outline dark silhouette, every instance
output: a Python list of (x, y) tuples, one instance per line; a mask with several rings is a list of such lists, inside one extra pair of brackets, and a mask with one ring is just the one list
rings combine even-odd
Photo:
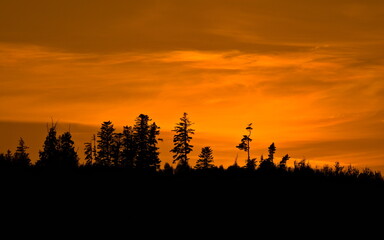
[(213, 158), (214, 160), (212, 148), (208, 146), (203, 148), (202, 148), (201, 152), (194, 168), (197, 169), (209, 169), (215, 167), (215, 166), (213, 163)]
[(36, 162), (36, 166), (41, 167), (61, 169), (67, 169), (71, 168), (73, 169), (78, 167), (78, 161), (79, 161), (77, 153), (75, 150), (74, 143), (72, 139), (70, 132), (66, 132), (61, 135), (57, 138), (56, 124), (52, 124), (49, 130), (43, 146), (43, 151), (39, 152), (40, 159)]
[(134, 132), (133, 133), (133, 138), (136, 144), (136, 153), (135, 155), (136, 159), (134, 160), (136, 168), (143, 169), (151, 170), (155, 171), (159, 169), (160, 164), (160, 160), (158, 156), (159, 154), (157, 145), (158, 143), (158, 136), (160, 133), (159, 128), (156, 123), (148, 124), (151, 120), (148, 115), (140, 114), (136, 121), (135, 125), (133, 128)]
[(281, 169), (286, 170), (287, 165), (287, 161), (291, 158), (290, 157), (287, 153), (282, 159), (279, 164), (278, 167)]
[(203, 147), (194, 167), (189, 166), (189, 153), (194, 149), (190, 143), (195, 130), (190, 128), (192, 124), (185, 113), (174, 129), (175, 134), (173, 140), (173, 162), (178, 164), (174, 167), (166, 161), (162, 168), (159, 156), (160, 127), (150, 119), (148, 115), (141, 114), (136, 118), (134, 126), (124, 126), (121, 132), (116, 131), (111, 121), (103, 122), (97, 134), (92, 140), (84, 145), (85, 157), (84, 162), (80, 165), (71, 132), (65, 132), (57, 137), (56, 124), (52, 124), (44, 141), (43, 148), (39, 153), (39, 159), (34, 165), (29, 158), (28, 148), (21, 138), (14, 154), (9, 150), (5, 153), (0, 153), (0, 177), (4, 179), (0, 183), (13, 185), (16, 181), (37, 188), (43, 186), (49, 186), (49, 190), (62, 186), (67, 186), (70, 191), (77, 188), (80, 193), (87, 189), (92, 189), (96, 192), (112, 188), (116, 192), (128, 194), (132, 198), (141, 194), (138, 189), (148, 192), (155, 191), (171, 196), (174, 190), (178, 193), (172, 199), (182, 199), (178, 194), (183, 191), (184, 196), (199, 198), (204, 195), (220, 193), (224, 199), (229, 196), (241, 194), (256, 194), (260, 199), (279, 193), (284, 193), (283, 199), (295, 192), (296, 197), (312, 188), (317, 193), (324, 191), (328, 194), (333, 189), (337, 194), (342, 190), (355, 196), (360, 189), (372, 189), (375, 193), (384, 191), (384, 181), (380, 171), (373, 171), (368, 168), (359, 169), (351, 165), (343, 167), (338, 161), (332, 166), (326, 165), (320, 168), (311, 166), (309, 162), (305, 159), (289, 162), (292, 156), (285, 154), (279, 162), (276, 155), (277, 149), (274, 142), (268, 148), (268, 158), (261, 156), (258, 162), (255, 158), (251, 158), (250, 147), (252, 128), (250, 124), (246, 129), (249, 133), (244, 136), (237, 148), (248, 153), (244, 166), (238, 164), (237, 157), (233, 165), (226, 167), (216, 167), (213, 163), (213, 147)]
[(121, 166), (127, 168), (133, 168), (135, 165), (136, 150), (137, 148), (136, 142), (134, 136), (134, 131), (132, 127), (130, 126), (124, 126), (123, 129), (122, 149), (121, 160)]
[(56, 124), (52, 124), (48, 131), (48, 134), (46, 138), (43, 146), (43, 150), (39, 152), (40, 159), (36, 162), (36, 166), (43, 167), (59, 167), (58, 161), (59, 163), (58, 143), (56, 128)]
[(12, 167), (13, 163), (13, 159), (12, 152), (8, 149), (6, 153), (5, 154), (3, 153), (0, 154), (0, 167), (4, 169), (8, 169), (8, 168)]
[(190, 144), (191, 139), (192, 139), (191, 135), (193, 135), (195, 130), (190, 128), (192, 124), (190, 120), (188, 119), (187, 114), (188, 113), (184, 113), (182, 118), (180, 118), (180, 122), (176, 124), (176, 126), (174, 130), (175, 134), (173, 139), (174, 147), (170, 152), (174, 153), (173, 158), (173, 163), (178, 163), (178, 165), (176, 169), (180, 169), (184, 167), (187, 169), (191, 168), (188, 165), (188, 159), (189, 161), (188, 155), (193, 149), (193, 145)]
[(108, 122), (103, 122), (99, 132), (97, 134), (98, 139), (97, 142), (97, 155), (95, 160), (95, 164), (101, 166), (106, 166), (104, 167), (112, 166), (112, 157), (113, 159), (112, 153), (112, 149), (114, 141), (114, 133), (115, 129), (111, 121), (106, 121)]
[(85, 145), (84, 147), (85, 161), (85, 165), (87, 166), (91, 166), (93, 163), (94, 158), (93, 155), (93, 147), (91, 142), (88, 142), (83, 145)]
[(268, 148), (268, 158), (266, 159), (261, 159), (259, 168), (265, 170), (265, 169), (270, 170), (275, 168), (276, 167), (274, 163), (274, 155), (276, 151), (276, 148), (274, 143), (272, 143)]
[(235, 147), (239, 149), (244, 151), (248, 153), (247, 154), (246, 167), (251, 170), (254, 170), (256, 167), (256, 160), (255, 158), (251, 159), (250, 152), (250, 142), (252, 141), (251, 136), (253, 128), (252, 127), (252, 123), (250, 123), (246, 128), (247, 132), (248, 130), (248, 135), (243, 135), (243, 137), (240, 144)]
[(13, 164), (14, 166), (20, 168), (25, 168), (30, 166), (31, 165), (31, 161), (29, 155), (29, 153), (27, 153), (27, 149), (30, 148), (26, 146), (24, 141), (22, 137), (21, 139), (20, 137), (19, 144), (17, 147), (15, 154), (14, 153)]
[(71, 168), (73, 169), (78, 167), (78, 165), (79, 159), (76, 151), (74, 145), (74, 141), (72, 140), (72, 136), (70, 132), (66, 132), (59, 136), (58, 143), (58, 155), (59, 167), (64, 168)]
[(112, 168), (139, 169), (143, 171), (152, 171), (157, 172), (160, 168), (158, 141), (163, 140), (158, 138), (160, 131), (160, 127), (155, 124), (157, 123), (150, 123), (151, 120), (148, 115), (140, 114), (135, 120), (135, 126), (123, 126), (123, 133), (115, 132), (115, 129), (111, 121), (104, 122), (101, 127), (97, 135), (97, 151), (95, 147), (95, 135), (93, 141), (94, 143), (90, 142), (85, 143), (84, 151), (85, 157), (85, 167)]

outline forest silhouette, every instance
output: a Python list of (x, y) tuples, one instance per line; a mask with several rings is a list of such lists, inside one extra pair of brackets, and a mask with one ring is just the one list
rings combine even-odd
[(119, 175), (128, 177), (139, 176), (173, 178), (233, 178), (246, 178), (263, 181), (268, 178), (268, 182), (279, 181), (330, 183), (355, 184), (366, 184), (380, 186), (384, 184), (383, 177), (379, 171), (374, 171), (368, 168), (359, 169), (351, 165), (342, 167), (339, 162), (335, 162), (334, 166), (325, 165), (321, 168), (313, 168), (307, 160), (294, 161), (293, 166), (288, 166), (287, 162), (291, 160), (288, 154), (279, 159), (275, 158), (276, 147), (274, 142), (268, 148), (268, 157), (261, 156), (259, 160), (251, 156), (251, 145), (252, 123), (245, 128), (246, 133), (241, 139), (239, 145), (235, 146), (238, 150), (247, 152), (247, 158), (244, 166), (240, 166), (237, 159), (232, 165), (225, 168), (221, 165), (217, 166), (214, 157), (214, 149), (208, 146), (202, 148), (195, 165), (191, 165), (189, 155), (191, 151), (197, 151), (192, 144), (195, 130), (191, 128), (192, 124), (186, 112), (175, 125), (173, 141), (174, 148), (169, 151), (173, 153), (173, 164), (166, 162), (161, 166), (158, 147), (160, 128), (148, 115), (141, 114), (136, 118), (133, 126), (123, 126), (123, 132), (117, 132), (111, 121), (103, 122), (98, 132), (90, 138), (89, 142), (84, 143), (85, 160), (81, 162), (75, 149), (75, 144), (69, 131), (57, 136), (57, 124), (52, 123), (48, 130), (47, 136), (39, 153), (39, 159), (33, 164), (29, 157), (27, 145), (21, 137), (15, 152), (8, 151), (0, 154), (0, 171), (3, 176), (20, 173), (29, 174), (40, 173), (38, 174), (60, 173), (81, 175), (94, 173), (100, 175), (104, 174)]

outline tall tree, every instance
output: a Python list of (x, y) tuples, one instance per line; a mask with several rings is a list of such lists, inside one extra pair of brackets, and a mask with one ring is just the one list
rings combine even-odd
[(268, 162), (269, 160), (272, 164), (274, 161), (274, 155), (276, 151), (276, 148), (274, 143), (273, 143), (269, 146), (268, 150), (269, 154), (268, 155)]
[(156, 170), (156, 171), (160, 169), (160, 164), (161, 162), (159, 158), (159, 148), (157, 147), (158, 141), (162, 141), (162, 139), (158, 138), (158, 137), (160, 133), (160, 127), (155, 124), (157, 123), (153, 123), (150, 125), (149, 132), (148, 142), (149, 146), (149, 155), (148, 153), (149, 161), (149, 167), (154, 170)]
[(182, 118), (180, 118), (180, 122), (176, 124), (175, 129), (173, 130), (175, 134), (173, 139), (174, 147), (170, 152), (174, 153), (173, 158), (173, 163), (178, 162), (182, 165), (188, 165), (188, 159), (189, 161), (188, 155), (193, 149), (193, 145), (190, 144), (191, 139), (192, 139), (191, 135), (193, 135), (195, 130), (190, 128), (192, 124), (190, 120), (188, 119), (187, 114), (188, 113), (184, 113)]
[(85, 163), (86, 166), (92, 166), (97, 157), (96, 142), (96, 137), (94, 134), (91, 142), (89, 142), (85, 143), (84, 149), (85, 159), (86, 162)]
[(112, 165), (117, 167), (121, 166), (122, 154), (122, 142), (123, 134), (121, 133), (114, 133), (113, 138), (113, 140), (111, 150), (111, 159)]
[(70, 132), (66, 132), (59, 136), (58, 143), (58, 155), (59, 167), (62, 168), (74, 168), (78, 167), (78, 163), (79, 159), (77, 153), (75, 149), (74, 142), (72, 139), (72, 136)]
[(48, 167), (58, 167), (58, 160), (57, 162), (59, 150), (58, 149), (58, 140), (56, 136), (57, 135), (56, 128), (56, 124), (52, 124), (52, 125), (48, 131), (48, 134), (44, 142), (43, 149), (42, 151), (39, 151), (39, 154), (40, 158), (36, 163), (37, 166)]
[(84, 147), (85, 161), (85, 165), (87, 166), (91, 166), (93, 163), (93, 147), (91, 142), (88, 142), (83, 145), (85, 145)]
[(30, 148), (26, 146), (24, 141), (23, 138), (20, 138), (19, 141), (15, 154), (14, 153), (13, 164), (17, 167), (22, 167), (22, 168), (30, 166), (31, 162), (29, 155), (27, 152), (27, 149)]
[(246, 128), (246, 129), (248, 132), (248, 134), (247, 135), (243, 135), (243, 137), (241, 140), (240, 144), (235, 147), (239, 149), (244, 151), (247, 152), (247, 156), (246, 165), (247, 167), (256, 166), (255, 163), (256, 159), (251, 159), (250, 152), (250, 142), (252, 141), (251, 136), (253, 128), (252, 127), (252, 123), (250, 123)]
[(200, 154), (199, 155), (199, 159), (198, 159), (194, 168), (197, 169), (209, 169), (214, 167), (213, 160), (214, 159), (213, 154), (211, 147), (207, 146), (208, 147), (203, 147)]
[[(151, 170), (157, 171), (160, 166), (160, 162), (158, 149), (157, 145), (158, 141), (162, 141), (158, 137), (160, 133), (160, 127), (155, 124), (157, 123), (150, 123), (151, 120), (148, 115), (141, 114), (135, 119), (135, 124), (133, 128), (133, 134), (130, 133), (130, 128), (126, 128), (125, 138), (125, 145), (129, 149), (125, 149), (130, 157), (131, 153), (135, 153), (135, 159), (134, 163), (136, 168), (140, 169)], [(129, 140), (130, 135), (133, 135), (133, 143)]]
[(98, 143), (97, 148), (98, 149), (96, 161), (95, 161), (97, 165), (104, 166), (111, 166), (112, 164), (112, 149), (114, 133), (115, 130), (113, 125), (111, 121), (106, 121), (108, 122), (103, 122), (99, 132), (97, 134), (98, 139), (97, 142)]
[(144, 114), (140, 114), (135, 120), (135, 124), (133, 128), (134, 132), (133, 133), (134, 140), (136, 144), (136, 146), (135, 167), (141, 169), (145, 169), (149, 168), (150, 164), (149, 157), (149, 120), (150, 122), (149, 116)]
[(121, 164), (122, 167), (131, 168), (133, 168), (137, 149), (135, 140), (134, 139), (133, 128), (130, 126), (124, 126), (123, 130), (122, 143)]

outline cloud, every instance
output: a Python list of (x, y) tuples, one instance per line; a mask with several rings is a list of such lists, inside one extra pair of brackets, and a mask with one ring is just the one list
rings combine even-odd
[(175, 0), (159, 1), (154, 0), (134, 1), (116, 0), (112, 1), (96, 0), (91, 3), (68, 0), (54, 2), (45, 0), (33, 1), (20, 0), (16, 1), (1, 1), (0, 6), (0, 41), (5, 42), (41, 45), (57, 48), (72, 52), (95, 52), (154, 51), (191, 50), (216, 51), (228, 51), (232, 50), (260, 52), (293, 51), (321, 42), (339, 42), (351, 41), (358, 42), (381, 38), (383, 31), (379, 23), (383, 21), (383, 3), (373, 0), (358, 4), (352, 0), (334, 2), (317, 0), (311, 2), (300, 0), (287, 2), (282, 0), (270, 1), (233, 0), (224, 2), (216, 0), (204, 1), (179, 1)]

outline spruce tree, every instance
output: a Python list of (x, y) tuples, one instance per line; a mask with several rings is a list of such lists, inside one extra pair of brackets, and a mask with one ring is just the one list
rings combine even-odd
[(85, 161), (85, 165), (87, 166), (91, 166), (93, 163), (93, 147), (91, 142), (88, 142), (83, 145), (85, 145), (84, 147)]
[(149, 161), (149, 167), (154, 170), (159, 170), (161, 161), (160, 162), (159, 155), (159, 148), (157, 147), (158, 141), (162, 141), (163, 140), (158, 138), (158, 137), (160, 133), (160, 127), (155, 124), (157, 123), (153, 123), (150, 125), (149, 132), (148, 142), (149, 146), (149, 155), (148, 153)]
[(268, 151), (269, 153), (268, 158), (268, 162), (269, 160), (272, 164), (274, 161), (274, 155), (276, 151), (276, 148), (274, 143), (273, 143), (269, 146)]
[[(158, 137), (160, 133), (160, 127), (155, 124), (157, 123), (150, 123), (151, 120), (148, 115), (141, 114), (135, 119), (135, 124), (133, 128), (133, 133), (130, 132), (130, 128), (126, 128), (125, 138), (124, 147), (128, 146), (128, 149), (122, 150), (129, 154), (123, 154), (129, 157), (134, 153), (134, 166), (139, 169), (155, 171), (159, 169), (160, 165), (159, 153), (157, 145), (160, 140)], [(133, 138), (133, 142), (129, 139), (132, 134)]]
[(29, 167), (31, 163), (31, 161), (27, 152), (27, 149), (30, 148), (26, 146), (24, 141), (22, 137), (21, 139), (20, 137), (19, 144), (17, 147), (15, 154), (14, 153), (13, 164), (14, 166), (23, 168), (25, 167)]
[(148, 122), (150, 121), (149, 116), (144, 114), (141, 114), (136, 118), (135, 123), (133, 130), (134, 130), (133, 134), (136, 145), (135, 163), (135, 167), (139, 169), (148, 169), (150, 165), (149, 154), (149, 126)]
[(122, 143), (121, 162), (121, 166), (127, 168), (133, 168), (137, 149), (135, 140), (134, 139), (133, 128), (130, 126), (124, 126), (123, 130)]
[(97, 134), (98, 139), (97, 142), (98, 143), (97, 148), (98, 149), (96, 161), (95, 161), (97, 165), (102, 166), (106, 166), (108, 167), (112, 165), (112, 149), (114, 133), (115, 130), (113, 125), (111, 121), (106, 121), (108, 122), (103, 122), (99, 132)]
[(111, 150), (111, 159), (112, 165), (116, 167), (120, 167), (121, 165), (122, 155), (121, 151), (122, 147), (122, 142), (123, 134), (121, 133), (115, 133), (113, 136), (113, 138)]
[(56, 131), (56, 125), (52, 124), (51, 128), (49, 129), (48, 134), (44, 142), (43, 149), (42, 151), (39, 151), (39, 156), (40, 158), (36, 163), (37, 166), (48, 167), (58, 167), (58, 153), (59, 155), (58, 146), (58, 140), (56, 136), (57, 132)]
[(197, 169), (209, 169), (214, 167), (213, 160), (213, 152), (211, 148), (212, 147), (206, 146), (208, 147), (203, 147), (199, 156), (199, 159), (198, 159), (194, 168)]
[(188, 155), (193, 149), (193, 145), (190, 144), (191, 139), (192, 139), (191, 135), (193, 135), (195, 130), (190, 128), (192, 124), (190, 120), (188, 119), (187, 114), (188, 113), (184, 113), (182, 118), (180, 118), (180, 122), (176, 124), (176, 126), (174, 130), (175, 134), (173, 139), (174, 147), (170, 152), (174, 153), (173, 158), (173, 163), (177, 162), (182, 166), (188, 166), (188, 159), (189, 161)]
[(12, 156), (12, 152), (8, 149), (6, 154), (2, 153), (0, 153), (0, 169), (6, 169), (11, 167), (12, 166), (14, 157)]
[(78, 161), (79, 159), (76, 151), (74, 145), (74, 141), (72, 140), (72, 136), (70, 132), (66, 132), (59, 136), (58, 143), (59, 144), (58, 151), (58, 155), (59, 167), (62, 168), (77, 168), (78, 166)]

